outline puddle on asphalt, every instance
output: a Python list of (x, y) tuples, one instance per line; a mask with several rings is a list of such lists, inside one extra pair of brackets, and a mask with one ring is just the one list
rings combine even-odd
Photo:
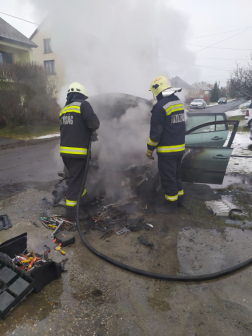
[(234, 220), (228, 219), (224, 222), (228, 225), (234, 226), (238, 226), (242, 228), (243, 229), (247, 228), (248, 229), (252, 229), (252, 222), (248, 220)]
[(252, 246), (251, 242), (252, 238), (252, 231), (244, 229), (227, 227), (222, 232), (218, 230), (188, 227), (186, 227), (179, 232), (177, 243), (177, 251), (180, 264), (180, 274), (207, 274), (219, 271), (231, 267), (252, 257)]

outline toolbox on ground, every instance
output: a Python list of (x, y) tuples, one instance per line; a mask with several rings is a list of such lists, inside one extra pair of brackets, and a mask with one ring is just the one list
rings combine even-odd
[(19, 269), (15, 266), (0, 257), (0, 318), (3, 319), (34, 289), (35, 285), (35, 281), (28, 273), (23, 271)]
[(58, 263), (52, 260), (47, 261), (40, 267), (35, 267), (29, 272), (21, 270), (15, 265), (13, 264), (11, 259), (27, 250), (27, 233), (22, 234), (12, 238), (0, 244), (0, 319), (4, 319), (32, 290), (35, 293), (39, 293), (43, 288), (54, 280), (60, 278), (62, 273), (64, 270), (62, 263)]

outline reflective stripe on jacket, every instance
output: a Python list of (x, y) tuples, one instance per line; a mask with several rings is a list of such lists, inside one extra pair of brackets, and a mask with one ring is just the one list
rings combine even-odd
[(152, 113), (150, 129), (150, 135), (149, 140), (147, 144), (147, 148), (151, 150), (156, 149), (158, 155), (169, 155), (173, 154), (180, 155), (184, 153), (185, 149), (185, 121), (184, 108), (183, 104), (176, 95), (172, 95), (167, 97), (161, 97), (152, 109)]
[(96, 130), (99, 126), (99, 121), (96, 115), (95, 115), (91, 106), (88, 102), (83, 99), (83, 100), (74, 101), (64, 107), (60, 113), (60, 120), (61, 124), (60, 129), (61, 136), (60, 147), (60, 154), (61, 156), (77, 158), (85, 158), (87, 155), (87, 151), (89, 139), (91, 135), (91, 132)]

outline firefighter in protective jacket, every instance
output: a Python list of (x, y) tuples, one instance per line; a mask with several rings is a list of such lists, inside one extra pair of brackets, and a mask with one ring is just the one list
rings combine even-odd
[[(68, 183), (68, 188), (66, 196), (66, 208), (67, 218), (70, 220), (76, 220), (76, 210), (77, 200), (84, 174), (86, 163), (88, 145), (91, 134), (99, 128), (100, 123), (90, 104), (86, 101), (88, 95), (85, 87), (75, 81), (69, 87), (67, 95), (67, 101), (65, 106), (60, 113), (60, 136), (61, 134), (60, 143), (60, 154), (65, 165), (68, 171), (69, 180)], [(82, 194), (82, 198), (86, 193), (85, 187)]]
[(165, 194), (165, 200), (166, 208), (172, 212), (179, 206), (183, 206), (184, 193), (180, 177), (179, 170), (184, 152), (185, 152), (185, 121), (184, 108), (183, 104), (175, 94), (176, 92), (180, 92), (182, 89), (172, 88), (167, 78), (163, 76), (158, 76), (151, 84), (150, 91), (152, 91), (158, 102), (153, 106), (150, 129), (150, 135), (147, 147), (147, 152), (146, 154), (149, 159), (153, 159), (152, 154), (155, 148), (158, 156), (158, 166), (161, 179), (161, 183)]

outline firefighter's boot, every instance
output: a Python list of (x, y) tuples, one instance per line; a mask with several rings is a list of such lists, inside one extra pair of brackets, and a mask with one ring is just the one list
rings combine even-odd
[[(67, 205), (66, 210), (66, 218), (67, 220), (76, 222), (76, 206), (72, 207), (68, 207)], [(89, 219), (89, 216), (87, 212), (80, 211), (79, 218), (80, 221), (84, 221)]]

